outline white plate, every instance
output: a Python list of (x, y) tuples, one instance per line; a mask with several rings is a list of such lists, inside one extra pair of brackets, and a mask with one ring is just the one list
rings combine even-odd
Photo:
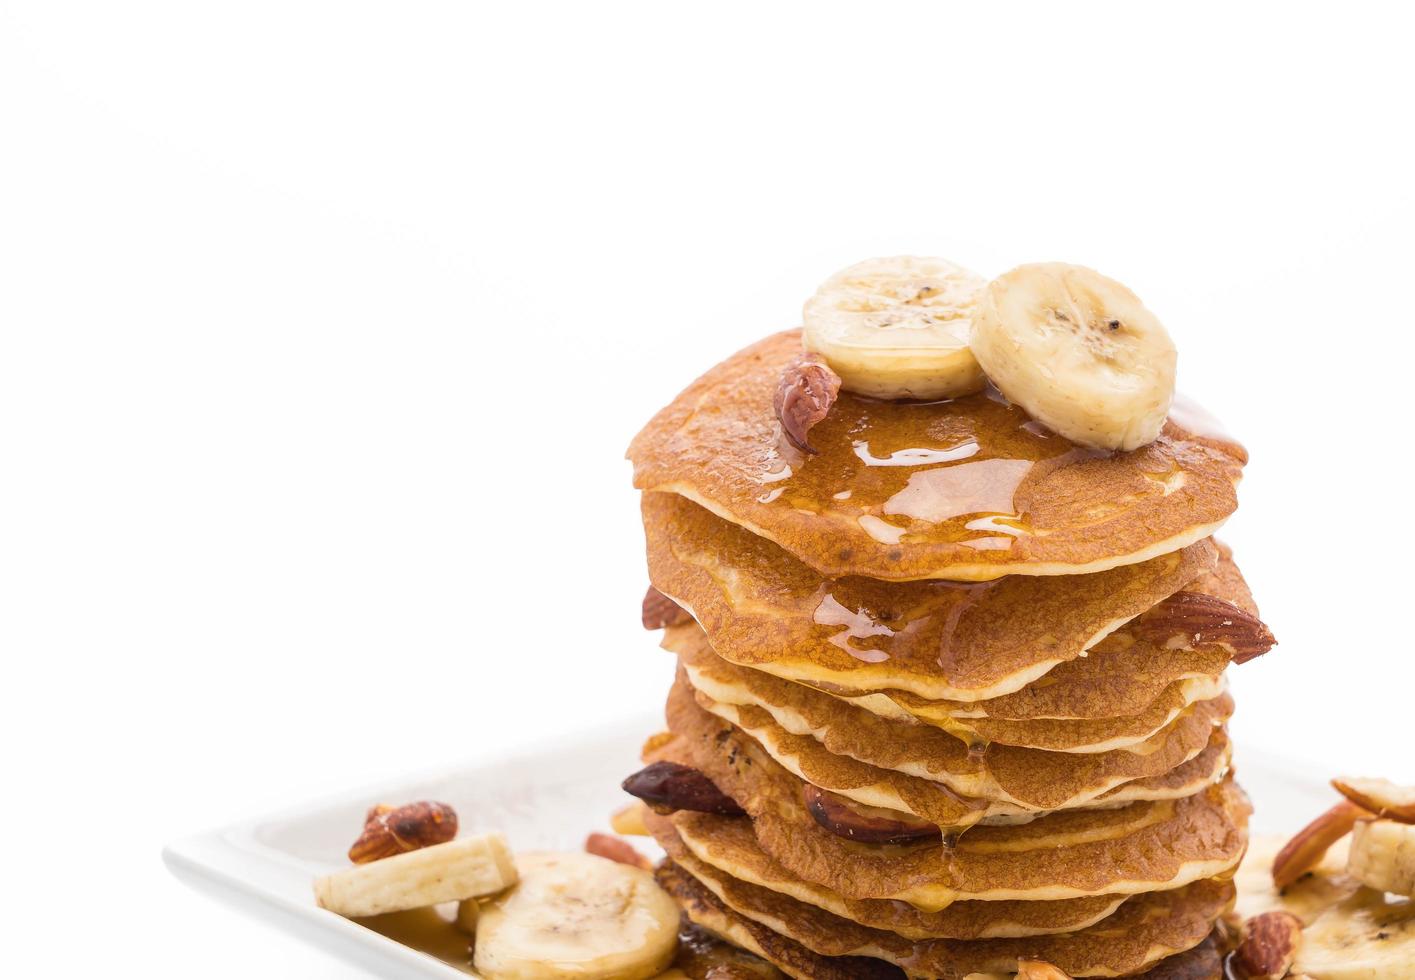
[[(370, 805), (377, 802), (435, 798), (453, 805), (467, 830), (481, 827), (505, 830), (515, 849), (546, 848), (579, 849), (588, 831), (606, 829), (608, 815), (627, 801), (618, 783), (638, 767), (638, 753), (644, 737), (662, 727), (659, 717), (646, 716), (616, 727), (508, 758), (364, 789), (197, 836), (166, 847), (163, 857), (172, 873), (194, 889), (258, 917), (367, 970), (394, 978), (465, 978), (467, 973), (313, 905), (311, 879), (348, 865), (345, 853)], [(1288, 833), (1330, 805), (1333, 793), (1326, 786), (1301, 777), (1302, 765), (1240, 748), (1237, 754), (1238, 777), (1257, 805), (1254, 833)]]

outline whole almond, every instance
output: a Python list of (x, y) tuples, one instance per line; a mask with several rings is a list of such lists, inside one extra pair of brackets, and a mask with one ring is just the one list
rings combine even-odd
[(450, 805), (433, 801), (420, 801), (397, 807), (384, 804), (371, 808), (365, 819), (365, 826), (361, 835), (348, 852), (349, 859), (356, 864), (363, 864), (452, 840), (456, 835), (458, 827), (457, 815)]
[(1279, 852), (1272, 865), (1273, 883), (1280, 888), (1286, 887), (1319, 864), (1331, 846), (1351, 831), (1359, 818), (1372, 816), (1369, 812), (1346, 800), (1342, 800), (1301, 830)]
[(1299, 950), (1302, 937), (1302, 921), (1286, 910), (1274, 910), (1252, 918), (1245, 924), (1243, 938), (1234, 954), (1234, 963), (1246, 980), (1279, 980), (1288, 974)]

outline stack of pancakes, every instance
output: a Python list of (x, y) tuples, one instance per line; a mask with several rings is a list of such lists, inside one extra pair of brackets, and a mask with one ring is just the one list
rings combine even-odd
[(664, 732), (647, 742), (644, 761), (693, 769), (734, 801), (741, 815), (660, 806), (648, 826), (669, 856), (659, 875), (693, 921), (800, 978), (1009, 975), (1025, 960), (1043, 960), (1074, 976), (1205, 976), (1218, 968), (1212, 929), (1235, 898), (1230, 878), (1245, 849), (1249, 804), (1232, 777), (1224, 669), (1273, 645), (1230, 553), (1210, 537), (1234, 510), (1245, 451), (1195, 410), (1175, 410), (1158, 441), (1129, 454), (1084, 449), (1043, 428), (994, 390), (941, 403), (887, 402), (843, 393), (801, 451), (784, 438), (773, 408), (774, 389), (801, 342), (794, 330), (765, 339), (709, 371), (652, 420), (631, 445), (653, 588), (670, 600), (663, 646), (679, 658)]

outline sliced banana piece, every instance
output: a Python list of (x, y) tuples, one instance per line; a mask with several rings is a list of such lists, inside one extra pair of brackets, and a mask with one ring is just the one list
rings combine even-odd
[(1008, 398), (1051, 429), (1074, 442), (1103, 449), (1132, 450), (1155, 440), (1164, 425), (1174, 395), (1177, 352), (1165, 328), (1130, 289), (1086, 267), (1057, 263), (1023, 265), (989, 282), (978, 302), (971, 338), (972, 351), (994, 385)]
[(1347, 865), (1347, 873), (1373, 889), (1407, 896), (1415, 896), (1415, 825), (1389, 820), (1372, 820), (1357, 823), (1353, 831)]
[(1304, 929), (1302, 943), (1292, 969), (1292, 975), (1304, 974), (1320, 980), (1415, 980), (1415, 901), (1392, 901), (1383, 893), (1370, 889), (1361, 889), (1348, 898), (1324, 911)]
[(314, 881), (317, 904), (346, 917), (366, 917), (494, 894), (515, 883), (517, 874), (507, 842), (499, 832), (461, 838), (357, 866)]
[(668, 966), (676, 951), (680, 912), (673, 900), (659, 887), (649, 872), (584, 853), (526, 853), (515, 857), (521, 880), (514, 890), (482, 907), (476, 934), (474, 967), (491, 980), (595, 980), (639, 980), (656, 976)]
[(965, 269), (940, 258), (904, 256), (868, 260), (839, 271), (824, 282), (803, 308), (804, 347), (823, 356), (848, 391), (879, 398), (932, 400), (966, 395), (983, 389), (985, 377), (968, 345), (973, 311), (984, 280)]

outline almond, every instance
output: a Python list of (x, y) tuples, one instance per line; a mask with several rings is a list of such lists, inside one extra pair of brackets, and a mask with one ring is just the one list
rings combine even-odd
[(458, 821), (455, 811), (447, 804), (431, 801), (419, 801), (399, 807), (383, 804), (371, 808), (367, 813), (363, 832), (348, 852), (349, 859), (356, 864), (363, 864), (452, 840), (457, 835)]
[(1234, 663), (1241, 664), (1264, 654), (1275, 645), (1275, 637), (1262, 621), (1230, 602), (1204, 593), (1181, 591), (1172, 595), (1135, 621), (1136, 629), (1157, 645), (1172, 649), (1218, 646), (1230, 652)]
[(624, 780), (622, 787), (627, 793), (640, 799), (658, 812), (670, 812), (681, 810), (712, 813), (729, 816), (742, 815), (743, 811), (732, 798), (721, 792), (711, 780), (699, 770), (673, 762), (659, 761), (651, 764)]
[(1347, 800), (1342, 800), (1296, 834), (1279, 852), (1273, 861), (1272, 874), (1274, 884), (1280, 888), (1290, 885), (1305, 873), (1319, 864), (1331, 846), (1350, 832), (1360, 818), (1372, 816), (1369, 812)]
[(685, 624), (692, 621), (692, 616), (672, 599), (650, 586), (645, 594), (642, 604), (642, 623), (645, 629), (652, 630)]
[(626, 841), (607, 834), (594, 832), (587, 837), (584, 848), (587, 853), (630, 866), (648, 870), (652, 870), (652, 862)]
[(1052, 964), (1036, 960), (1019, 960), (1016, 980), (1071, 980), (1070, 976)]
[(805, 782), (802, 787), (803, 800), (816, 823), (837, 836), (864, 843), (903, 844), (938, 836), (942, 833), (937, 825), (904, 813), (894, 815), (885, 811), (867, 812), (877, 808), (866, 808)]
[(1240, 975), (1249, 980), (1279, 980), (1287, 975), (1296, 957), (1302, 938), (1302, 921), (1286, 910), (1274, 910), (1252, 918), (1245, 925), (1243, 938), (1232, 957)]
[(838, 396), (842, 380), (828, 365), (821, 355), (814, 353), (803, 353), (787, 365), (778, 383), (774, 398), (774, 408), (784, 434), (790, 443), (798, 449), (811, 454), (818, 453), (808, 442), (810, 429), (827, 417)]

